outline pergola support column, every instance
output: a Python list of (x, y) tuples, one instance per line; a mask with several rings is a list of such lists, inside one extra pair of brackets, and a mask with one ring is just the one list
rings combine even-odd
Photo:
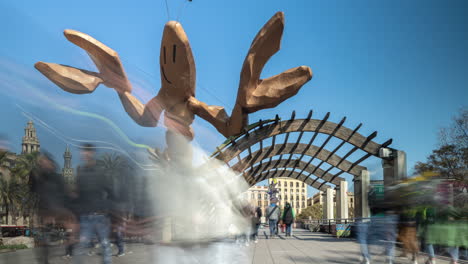
[(339, 219), (347, 219), (348, 217), (348, 198), (347, 194), (348, 184), (346, 181), (340, 181), (340, 185), (336, 187), (336, 206), (337, 210), (336, 211), (338, 220)]
[(384, 186), (389, 186), (397, 181), (402, 180), (407, 178), (406, 154), (404, 151), (392, 149), (384, 149), (390, 152), (390, 157), (382, 159), (382, 163), (384, 180)]
[(321, 196), (322, 206), (322, 217), (323, 219), (327, 219), (326, 204), (326, 192), (323, 192), (321, 191), (319, 192), (322, 197)]
[(360, 175), (355, 177), (354, 182), (354, 190), (355, 198), (354, 196), (355, 208), (354, 206), (355, 214), (355, 218), (365, 218), (370, 217), (370, 212), (368, 202), (368, 194), (370, 183), (370, 176), (368, 170), (363, 170)]
[(324, 219), (332, 219), (334, 218), (333, 203), (333, 189), (328, 187), (324, 193), (323, 216)]

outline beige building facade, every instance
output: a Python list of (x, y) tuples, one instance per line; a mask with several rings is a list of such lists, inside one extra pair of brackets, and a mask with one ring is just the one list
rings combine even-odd
[[(308, 199), (308, 206), (311, 206), (317, 204), (323, 205), (324, 201), (324, 192), (320, 191), (318, 192)], [(347, 197), (348, 211), (350, 215), (351, 217), (354, 211), (354, 202), (355, 197), (353, 192), (347, 192)], [(333, 193), (333, 197), (334, 207), (336, 207), (336, 189), (331, 192)]]
[[(282, 209), (287, 201), (289, 202), (294, 209), (297, 215), (301, 213), (301, 211), (307, 207), (307, 186), (304, 182), (297, 180), (289, 178), (277, 178), (277, 185), (276, 187), (278, 191), (277, 196), (279, 201), (278, 204)], [(266, 209), (270, 203), (270, 198), (268, 194), (268, 186), (258, 186), (256, 185), (249, 188), (244, 194), (244, 198), (253, 206), (258, 206), (262, 209), (263, 215), (265, 215)]]

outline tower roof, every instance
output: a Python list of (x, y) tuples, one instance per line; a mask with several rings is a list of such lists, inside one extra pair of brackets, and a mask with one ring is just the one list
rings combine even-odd
[(39, 152), (40, 150), (40, 145), (39, 140), (36, 133), (36, 130), (32, 121), (33, 120), (29, 120), (26, 127), (25, 128), (25, 135), (23, 136), (22, 143), (22, 153), (28, 153)]
[(34, 128), (34, 124), (33, 124), (32, 120), (29, 120), (27, 124), (27, 128)]
[(71, 152), (69, 146), (70, 145), (67, 145), (64, 153), (64, 157), (71, 157)]

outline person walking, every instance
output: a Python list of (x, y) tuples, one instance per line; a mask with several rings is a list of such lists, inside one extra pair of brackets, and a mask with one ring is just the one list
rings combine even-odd
[(111, 185), (106, 178), (102, 169), (100, 169), (95, 158), (95, 147), (91, 144), (84, 144), (81, 150), (81, 154), (84, 164), (78, 167), (77, 172), (77, 189), (80, 219), (80, 238), (79, 243), (76, 248), (76, 257), (73, 259), (75, 264), (80, 264), (84, 263), (83, 258), (86, 248), (95, 234), (102, 247), (103, 264), (112, 264), (111, 255), (111, 247), (109, 238), (111, 231), (111, 224), (109, 215), (111, 210), (111, 198), (112, 194)]
[(120, 219), (119, 218), (119, 222), (116, 224), (115, 233), (116, 245), (118, 249), (117, 257), (121, 257), (125, 256), (125, 246), (124, 239), (126, 227), (126, 221), (128, 221), (124, 218)]
[(258, 231), (261, 223), (262, 211), (260, 207), (258, 206), (257, 206), (254, 213), (254, 217), (252, 218), (254, 223), (253, 228), (254, 228), (252, 238), (254, 242), (254, 243), (258, 243)]
[(37, 206), (39, 219), (39, 224), (41, 228), (41, 249), (38, 251), (40, 262), (45, 264), (49, 264), (50, 248), (50, 244), (57, 225), (62, 225), (66, 226), (73, 221), (74, 216), (65, 206), (66, 197), (64, 180), (57, 171), (57, 165), (51, 156), (51, 155), (44, 151), (37, 156), (37, 166), (30, 173), (29, 177), (31, 190), (36, 196), (38, 200)]
[(295, 216), (295, 212), (290, 203), (288, 202), (287, 201), (284, 207), (283, 213), (281, 218), (283, 223), (286, 227), (286, 236), (291, 236), (292, 224), (294, 222)]
[(403, 245), (403, 256), (407, 256), (410, 252), (412, 264), (418, 264), (418, 258), (419, 248), (417, 235), (416, 210), (410, 206), (403, 206), (400, 209), (399, 228), (399, 232), (398, 237), (400, 242), (401, 241)]
[(277, 203), (277, 199), (273, 198), (270, 202), (270, 206), (267, 209), (267, 213), (266, 218), (268, 219), (270, 232), (270, 238), (273, 238), (274, 235), (277, 235), (277, 229), (278, 221), (280, 217), (280, 210), (276, 203)]

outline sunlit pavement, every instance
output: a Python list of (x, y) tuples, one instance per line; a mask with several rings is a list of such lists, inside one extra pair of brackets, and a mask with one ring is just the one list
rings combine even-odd
[[(267, 229), (261, 229), (258, 243), (250, 243), (246, 245), (242, 243), (235, 243), (234, 240), (198, 245), (188, 245), (177, 247), (136, 244), (127, 244), (127, 254), (122, 257), (113, 257), (113, 263), (129, 263), (133, 264), (154, 263), (200, 263), (204, 264), (235, 263), (276, 263), (285, 264), (294, 263), (298, 264), (307, 263), (359, 263), (359, 247), (355, 240), (343, 238), (338, 239), (326, 234), (314, 233), (304, 230), (294, 230), (292, 237), (281, 236), (270, 239), (265, 238), (268, 233)], [(19, 250), (21, 251), (0, 254), (0, 263), (16, 264), (25, 263), (39, 263), (33, 250)], [(55, 248), (50, 263), (72, 263), (72, 259), (63, 259), (63, 248)], [(101, 258), (98, 254), (87, 258), (86, 263), (101, 263)], [(410, 263), (409, 259), (397, 257), (394, 263)], [(383, 263), (383, 257), (378, 256), (370, 263)], [(437, 260), (438, 264), (450, 263), (445, 260)], [(381, 253), (381, 249), (377, 248), (373, 251)], [(422, 256), (419, 263), (425, 263)], [(460, 263), (468, 263), (461, 260)], [(114, 255), (116, 250), (114, 246)]]

